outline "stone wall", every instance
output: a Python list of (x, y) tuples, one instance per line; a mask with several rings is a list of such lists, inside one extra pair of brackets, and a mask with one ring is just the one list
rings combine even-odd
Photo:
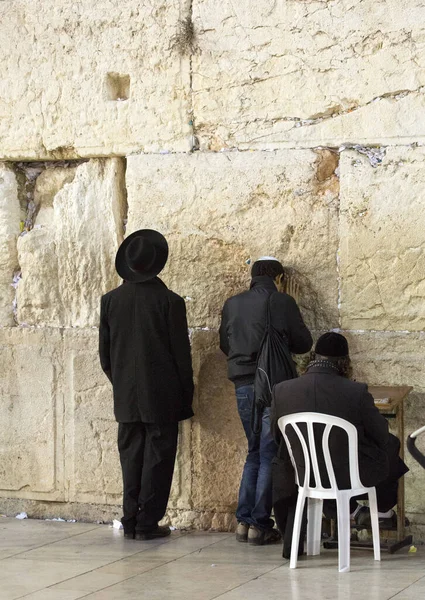
[[(119, 514), (121, 484), (110, 385), (98, 366), (97, 329), (100, 295), (120, 283), (114, 270), (114, 254), (124, 235), (144, 226), (160, 229), (170, 241), (170, 260), (162, 276), (167, 284), (186, 299), (196, 379), (195, 418), (182, 424), (180, 446), (168, 516), (176, 526), (231, 529), (246, 444), (217, 338), (221, 306), (228, 296), (247, 287), (250, 262), (265, 254), (278, 255), (301, 283), (301, 310), (315, 337), (328, 328), (340, 328), (349, 338), (357, 378), (376, 384), (408, 384), (414, 387), (406, 406), (406, 432), (425, 423), (425, 148), (425, 5), (423, 0), (406, 0), (402, 12), (396, 0), (202, 0), (54, 1), (48, 10), (42, 0), (3, 0), (0, 4), (0, 38), (2, 45), (0, 111), (0, 373), (0, 512), (28, 511), (30, 515), (105, 520)], [(413, 531), (425, 538), (425, 473), (411, 461), (407, 483), (407, 507)]]

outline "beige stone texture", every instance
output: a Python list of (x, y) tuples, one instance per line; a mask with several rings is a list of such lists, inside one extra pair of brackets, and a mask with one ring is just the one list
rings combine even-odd
[(8, 165), (4, 163), (0, 163), (0, 325), (3, 326), (13, 325), (14, 321), (13, 312), (13, 300), (15, 295), (15, 291), (12, 286), (14, 274), (18, 268), (18, 260), (16, 246), (16, 241), (20, 231), (20, 207), (18, 197), (18, 189), (16, 177), (13, 169)]
[(121, 474), (117, 449), (117, 424), (114, 418), (113, 409), (112, 389), (109, 381), (101, 370), (98, 355), (98, 334), (96, 330), (77, 329), (64, 332), (64, 366), (67, 384), (66, 391), (67, 400), (66, 407), (66, 478), (68, 485), (70, 502), (106, 504), (120, 504), (122, 491), (121, 482)]
[(100, 296), (118, 285), (119, 280), (114, 267), (115, 255), (123, 234), (126, 200), (124, 185), (124, 165), (121, 159), (100, 159), (89, 161), (75, 168), (58, 173), (47, 169), (36, 182), (34, 197), (38, 210), (33, 229), (18, 238), (19, 263), (22, 271), (22, 279), (18, 287), (18, 322), (30, 325), (65, 326), (94, 326), (98, 324)]
[(247, 445), (243, 429), (237, 411), (234, 387), (227, 379), (227, 371), (225, 357), (218, 348), (218, 335), (213, 332), (198, 331), (193, 336), (192, 343), (198, 374), (197, 378), (198, 388), (194, 410), (192, 449), (193, 489), (192, 496), (193, 506), (202, 511), (216, 511), (222, 513), (236, 510), (238, 489)]
[(315, 1), (293, 0), (284, 1), (224, 0), (218, 4), (215, 0), (194, 0), (193, 9), (198, 51), (193, 58), (193, 89), (196, 132), (204, 149), (238, 148), (309, 147), (320, 145), (336, 146), (346, 142), (392, 143), (395, 138), (412, 140), (425, 139), (424, 90), (425, 79), (424, 42), (425, 9), (422, 0), (409, 0), (403, 11), (396, 0), (365, 0), (361, 2), (346, 0)]
[(186, 298), (190, 326), (218, 328), (223, 303), (231, 295), (248, 287), (249, 269), (247, 263), (265, 255), (274, 255), (297, 274), (303, 288), (302, 309), (307, 322), (313, 327), (334, 327), (338, 325), (336, 255), (338, 244), (338, 181), (334, 173), (337, 162), (331, 152), (318, 153), (308, 150), (291, 152), (202, 154), (162, 156), (132, 156), (128, 158), (126, 176), (128, 195), (128, 233), (143, 227), (157, 228), (167, 236), (170, 246), (170, 260), (163, 274), (164, 280), (172, 289)]
[(61, 333), (56, 330), (42, 330), (15, 328), (1, 328), (0, 333), (0, 378), (1, 410), (0, 447), (1, 451), (0, 472), (0, 495), (20, 498), (64, 500), (63, 475), (63, 391), (61, 385)]
[(408, 385), (414, 388), (415, 393), (425, 394), (425, 371), (423, 367), (425, 360), (425, 332), (414, 333), (398, 332), (355, 332), (343, 331), (342, 333), (348, 338), (350, 351), (355, 370), (354, 377), (360, 381), (365, 381), (373, 385)]
[[(425, 371), (423, 367), (425, 363), (425, 333), (383, 332), (372, 332), (356, 333), (343, 331), (349, 341), (350, 352), (354, 366), (354, 376), (359, 381), (365, 381), (371, 385), (405, 385), (412, 386), (413, 390), (405, 401), (404, 416), (404, 448), (407, 435), (425, 424)], [(424, 472), (421, 466), (405, 450), (405, 459), (410, 471), (405, 477), (406, 493), (406, 508), (413, 523), (420, 522), (425, 512), (425, 503), (423, 491), (424, 479)], [(425, 440), (419, 437), (418, 448), (425, 453)], [(394, 421), (390, 420), (393, 432), (397, 434)]]
[(425, 154), (425, 148), (398, 147), (388, 149), (381, 165), (375, 168), (371, 166), (367, 157), (354, 152), (342, 153), (340, 168), (341, 186), (341, 226), (340, 239), (341, 310), (342, 328), (347, 329), (424, 331), (425, 325), (425, 218), (423, 199)]
[(48, 7), (43, 0), (17, 0), (12, 3), (8, 1), (0, 2), (0, 38), (3, 55), (0, 70), (3, 85), (0, 106), (0, 157), (19, 159), (52, 159), (120, 155), (136, 151), (189, 150), (191, 130), (188, 101), (189, 93), (189, 58), (180, 56), (173, 46), (173, 38), (176, 34), (179, 20), (186, 16), (188, 0), (170, 0), (159, 2), (143, 0), (111, 0), (70, 2), (58, 0)]

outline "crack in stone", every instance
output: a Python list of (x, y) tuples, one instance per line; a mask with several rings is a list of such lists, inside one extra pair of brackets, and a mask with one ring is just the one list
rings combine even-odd
[[(231, 125), (240, 125), (239, 130), (243, 130), (249, 125), (255, 123), (262, 123), (265, 125), (269, 124), (273, 126), (278, 123), (286, 122), (295, 124), (287, 131), (290, 132), (297, 128), (314, 126), (325, 122), (329, 120), (342, 117), (348, 114), (351, 114), (382, 100), (393, 100), (398, 101), (415, 94), (421, 94), (425, 92), (425, 86), (421, 86), (413, 90), (397, 90), (392, 92), (388, 92), (375, 97), (366, 103), (343, 109), (338, 105), (335, 110), (329, 109), (319, 117), (313, 116), (306, 118), (295, 116), (290, 116), (271, 118), (257, 118), (247, 121), (233, 121)], [(274, 132), (269, 132), (248, 140), (244, 143), (249, 144), (274, 135)], [(254, 80), (241, 85), (248, 85), (259, 82)], [(233, 135), (238, 131), (234, 130)]]

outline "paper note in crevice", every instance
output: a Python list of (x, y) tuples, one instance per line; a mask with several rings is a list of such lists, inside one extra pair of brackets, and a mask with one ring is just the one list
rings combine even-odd
[(374, 400), (375, 404), (389, 404), (390, 400), (389, 398), (379, 398)]

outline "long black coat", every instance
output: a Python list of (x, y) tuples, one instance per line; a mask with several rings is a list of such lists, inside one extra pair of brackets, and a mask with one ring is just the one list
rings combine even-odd
[(185, 304), (182, 298), (168, 289), (159, 277), (144, 283), (125, 283), (102, 297), (99, 337), (99, 349), (101, 366), (113, 385), (115, 419), (120, 422), (170, 423), (192, 417), (193, 377)]
[(275, 329), (287, 339), (290, 352), (297, 354), (302, 354), (309, 351), (312, 345), (312, 337), (304, 323), (298, 307), (294, 299), (286, 293), (278, 293), (272, 278), (267, 276), (259, 276), (252, 279), (250, 289), (227, 300), (222, 311), (222, 319), (220, 329), (220, 348), (228, 357), (228, 377), (237, 387), (254, 383), (258, 355), (266, 328), (267, 320), (267, 307), (270, 295), (270, 310), (271, 322)]
[[(388, 423), (376, 407), (366, 384), (352, 381), (340, 376), (334, 369), (323, 367), (312, 367), (300, 378), (283, 382), (275, 386), (272, 408), (272, 428), (277, 442), (281, 442), (278, 455), (281, 462), (281, 474), (288, 480), (280, 483), (282, 494), (291, 495), (291, 468), (286, 447), (277, 424), (280, 417), (300, 412), (318, 412), (342, 418), (354, 424), (358, 433), (359, 468), (361, 482), (366, 486), (374, 486), (386, 479), (389, 473), (388, 455), (386, 450), (389, 439)], [(347, 436), (340, 430), (333, 429), (330, 436), (329, 445), (337, 481), (341, 489), (351, 487), (348, 472), (348, 453)], [(304, 477), (304, 468), (302, 454), (297, 441), (296, 434), (287, 428), (288, 436), (294, 449), (294, 457), (301, 476), (301, 485)], [(324, 486), (329, 484), (323, 474), (325, 470), (324, 458), (318, 455), (318, 460)]]

